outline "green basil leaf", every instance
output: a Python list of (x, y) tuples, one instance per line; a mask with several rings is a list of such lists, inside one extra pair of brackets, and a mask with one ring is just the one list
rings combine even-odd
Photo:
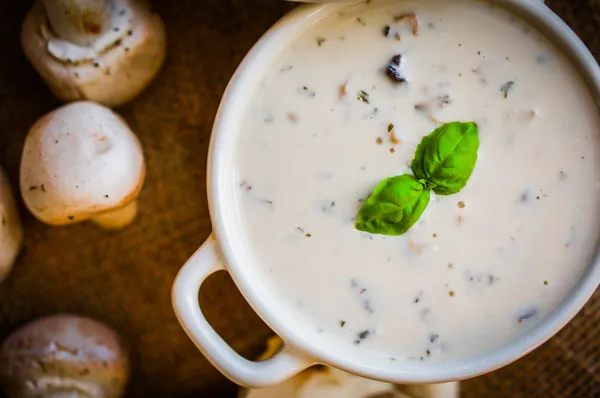
[(365, 202), (359, 212), (355, 226), (357, 230), (378, 234), (396, 236), (405, 233), (410, 227), (416, 223), (429, 203), (430, 193), (424, 186), (411, 175), (406, 174), (386, 179), (376, 186), (372, 194)]
[(429, 146), (430, 138), (431, 134), (423, 137), (415, 152), (415, 155), (411, 165), (411, 168), (415, 176), (419, 180), (426, 180), (427, 177), (423, 168), (423, 161), (425, 154), (425, 149)]
[(459, 122), (451, 122), (443, 125), (424, 138), (417, 148), (411, 167), (417, 179), (429, 182), (434, 192), (441, 195), (450, 195), (458, 192), (465, 186), (473, 171), (477, 160), (477, 153), (479, 146), (478, 129), (476, 124), (472, 122), (463, 123)]

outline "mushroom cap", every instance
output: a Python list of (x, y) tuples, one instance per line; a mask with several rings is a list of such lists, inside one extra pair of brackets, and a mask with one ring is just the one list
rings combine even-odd
[(322, 398), (412, 398), (395, 389), (393, 384), (375, 381), (353, 375), (331, 367), (315, 367), (305, 370), (292, 378), (281, 383), (261, 389), (244, 390), (239, 394), (239, 398), (313, 398), (317, 397)]
[(360, 377), (334, 368), (327, 367), (320, 372), (316, 372), (306, 381), (298, 392), (297, 398), (325, 397), (330, 398), (410, 398), (396, 390), (393, 384), (376, 381)]
[(114, 398), (122, 396), (129, 374), (129, 361), (116, 333), (105, 325), (88, 318), (71, 315), (55, 315), (36, 320), (13, 332), (4, 342), (0, 348), (0, 382), (10, 396), (20, 398), (49, 397)]
[[(314, 366), (303, 371), (291, 378), (278, 384), (259, 389), (242, 389), (238, 395), (239, 398), (318, 398), (407, 398), (400, 392), (396, 390), (393, 384), (375, 381), (356, 376), (334, 368), (323, 366)], [(283, 344), (281, 338), (275, 336), (268, 339), (266, 351), (258, 359), (263, 360), (275, 354)]]
[(129, 101), (139, 94), (150, 82), (158, 72), (164, 61), (166, 50), (166, 42), (164, 25), (159, 15), (152, 12), (144, 0), (113, 0), (111, 6), (115, 13), (112, 20), (114, 27), (102, 35), (93, 46), (83, 46), (71, 43), (58, 37), (49, 24), (45, 6), (38, 0), (27, 15), (22, 28), (21, 40), (25, 55), (48, 84), (51, 90), (57, 97), (66, 102), (81, 100), (89, 100), (113, 107)]
[(21, 164), (20, 187), (27, 208), (40, 220), (51, 225), (63, 225), (85, 220), (102, 213), (125, 206), (136, 198), (143, 184), (145, 176), (145, 167), (142, 149), (138, 140), (121, 117), (105, 107), (91, 102), (77, 102), (61, 107), (39, 119), (30, 130), (25, 142)]
[(23, 237), (23, 233), (16, 205), (14, 200), (12, 191), (5, 174), (0, 167), (0, 283), (11, 269), (21, 247)]

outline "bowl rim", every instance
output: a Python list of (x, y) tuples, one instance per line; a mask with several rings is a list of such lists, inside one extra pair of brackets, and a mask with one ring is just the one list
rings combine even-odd
[[(207, 166), (207, 183), (209, 207), (214, 233), (227, 268), (236, 286), (253, 309), (269, 327), (279, 335), (287, 344), (313, 358), (316, 363), (324, 363), (355, 374), (378, 380), (399, 383), (432, 383), (466, 379), (495, 370), (512, 362), (529, 353), (560, 331), (582, 308), (600, 284), (600, 251), (597, 247), (592, 261), (579, 282), (555, 310), (536, 327), (503, 346), (470, 358), (439, 364), (408, 364), (403, 361), (397, 361), (393, 364), (383, 365), (367, 358), (367, 350), (356, 355), (342, 350), (342, 346), (315, 344), (313, 334), (298, 321), (298, 317), (286, 312), (282, 303), (277, 302), (275, 294), (267, 290), (266, 286), (252, 267), (245, 266), (253, 255), (247, 250), (240, 250), (240, 245), (244, 246), (244, 232), (234, 221), (239, 218), (227, 189), (237, 183), (231, 177), (232, 158), (226, 147), (233, 145), (237, 117), (246, 87), (255, 87), (251, 81), (261, 69), (261, 65), (274, 54), (273, 49), (335, 10), (360, 2), (356, 1), (348, 3), (312, 4), (300, 5), (285, 15), (264, 34), (248, 53), (229, 82), (221, 101), (213, 126)], [(538, 29), (565, 53), (587, 83), (593, 96), (600, 108), (600, 67), (588, 49), (567, 24), (539, 0), (492, 0), (513, 12), (517, 12)]]

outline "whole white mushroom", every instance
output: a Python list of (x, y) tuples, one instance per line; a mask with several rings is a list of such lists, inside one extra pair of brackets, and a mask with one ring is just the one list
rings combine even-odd
[(122, 396), (129, 376), (129, 362), (128, 357), (116, 333), (107, 326), (92, 319), (71, 315), (55, 315), (36, 320), (15, 331), (5, 340), (0, 348), (0, 384), (10, 397), (27, 398), (115, 398)]
[(25, 19), (22, 29), (21, 40), (25, 55), (48, 84), (53, 93), (63, 101), (90, 100), (109, 106), (117, 106), (131, 100), (145, 88), (157, 73), (164, 61), (166, 45), (165, 32), (161, 18), (150, 10), (146, 2), (142, 0), (38, 0)]
[(21, 164), (20, 186), (24, 201), (29, 210), (41, 221), (53, 225), (65, 225), (90, 219), (107, 228), (121, 228), (132, 222), (136, 214), (136, 198), (143, 184), (145, 176), (145, 164), (141, 146), (137, 138), (122, 118), (106, 107), (90, 102), (83, 101), (66, 105), (40, 118), (30, 130), (25, 142)]
[[(350, 374), (334, 368), (322, 366), (316, 366), (308, 369), (288, 380), (279, 384), (260, 389), (241, 389), (238, 398), (459, 398), (459, 382), (437, 384), (428, 384), (408, 386), (398, 385), (371, 380)], [(278, 350), (282, 343), (280, 337), (272, 337), (267, 343), (267, 350), (259, 359), (268, 358)]]
[(16, 258), (21, 247), (23, 237), (23, 233), (19, 217), (11, 188), (5, 174), (0, 167), (0, 282), (4, 279), (10, 270)]

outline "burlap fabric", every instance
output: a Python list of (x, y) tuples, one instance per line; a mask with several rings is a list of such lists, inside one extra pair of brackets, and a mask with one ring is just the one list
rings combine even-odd
[[(90, 223), (54, 229), (39, 223), (20, 206), (26, 232), (24, 249), (11, 275), (0, 287), (0, 340), (12, 330), (35, 317), (58, 312), (85, 314), (104, 321), (119, 330), (131, 348), (134, 366), (127, 397), (233, 397), (236, 389), (203, 358), (184, 334), (174, 316), (170, 301), (170, 287), (178, 269), (211, 232), (205, 184), (206, 157), (212, 122), (221, 96), (230, 77), (244, 55), (263, 32), (293, 5), (279, 0), (156, 0), (155, 7), (165, 20), (168, 36), (168, 57), (164, 68), (154, 83), (134, 102), (118, 109), (141, 139), (147, 158), (148, 169), (147, 180), (139, 200), (140, 216), (136, 224), (120, 232), (107, 232)], [(600, 296), (598, 292), (580, 315), (552, 340), (529, 356), (497, 372), (464, 383), (464, 397), (600, 397), (600, 313)], [(20, 25), (31, 3), (24, 0), (2, 0), (0, 4), (0, 162), (16, 187), (20, 155), (25, 134), (36, 119), (59, 105), (24, 58), (19, 43)], [(270, 331), (250, 309), (226, 274), (216, 274), (200, 295), (201, 303), (214, 326), (233, 347), (248, 357), (258, 355)], [(577, 31), (596, 56), (600, 58), (600, 0), (548, 0), (549, 4)]]

